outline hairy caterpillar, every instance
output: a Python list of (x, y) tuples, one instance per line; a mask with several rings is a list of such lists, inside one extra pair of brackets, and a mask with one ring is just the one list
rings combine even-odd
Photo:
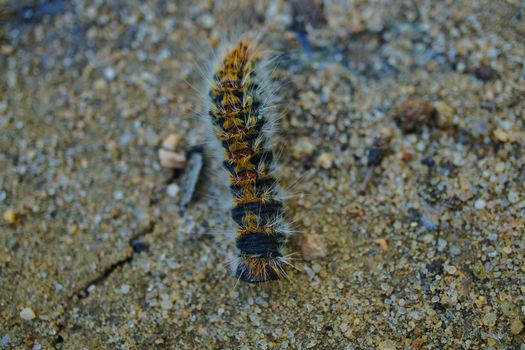
[(290, 226), (283, 219), (283, 202), (275, 175), (275, 161), (269, 137), (276, 124), (274, 89), (270, 81), (268, 72), (264, 71), (269, 61), (264, 60), (254, 46), (245, 40), (240, 40), (237, 44), (225, 50), (213, 68), (213, 78), (209, 79), (208, 94), (209, 104), (208, 112), (213, 128), (213, 132), (222, 149), (223, 159), (223, 166), (228, 176), (230, 192), (232, 196), (231, 216), (237, 227), (235, 239), (238, 252), (234, 272), (238, 279), (249, 282), (261, 282), (278, 279), (285, 276), (284, 265), (288, 264), (283, 252)]

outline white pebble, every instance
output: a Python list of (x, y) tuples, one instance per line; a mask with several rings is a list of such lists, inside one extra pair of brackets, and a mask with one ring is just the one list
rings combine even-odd
[(122, 199), (123, 199), (124, 196), (122, 191), (115, 191), (113, 194), (114, 199), (118, 201)]
[(167, 186), (167, 194), (171, 197), (176, 197), (179, 191), (179, 186), (176, 184), (171, 184)]
[(125, 284), (124, 284), (120, 286), (120, 292), (123, 294), (127, 294), (130, 290), (130, 289), (129, 285)]
[(449, 265), (445, 265), (444, 268), (445, 271), (450, 274), (453, 275), (457, 272), (457, 268), (455, 266)]
[(198, 22), (204, 27), (208, 29), (213, 27), (214, 23), (215, 25), (215, 20), (213, 16), (211, 14), (207, 13), (205, 13), (198, 18)]
[(435, 239), (433, 235), (431, 234), (425, 234), (421, 239), (423, 242), (430, 243), (434, 242)]
[(20, 313), (20, 317), (25, 320), (31, 320), (35, 318), (36, 316), (34, 312), (31, 308), (27, 307), (23, 309), (22, 310)]
[(503, 172), (505, 169), (505, 163), (501, 162), (500, 162), (496, 164), (495, 169), (496, 172), (499, 173)]
[(483, 199), (480, 199), (476, 200), (474, 205), (477, 210), (483, 209), (485, 207), (486, 203)]
[(104, 71), (104, 76), (108, 81), (112, 81), (115, 77), (116, 75), (116, 71), (111, 67), (107, 67)]

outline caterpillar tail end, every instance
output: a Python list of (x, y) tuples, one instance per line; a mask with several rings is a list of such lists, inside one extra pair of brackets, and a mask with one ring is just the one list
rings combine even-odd
[(235, 276), (240, 280), (251, 283), (260, 283), (268, 281), (278, 280), (286, 276), (283, 267), (284, 262), (282, 257), (263, 257), (259, 256), (253, 257), (246, 257), (240, 256), (238, 264), (235, 271)]

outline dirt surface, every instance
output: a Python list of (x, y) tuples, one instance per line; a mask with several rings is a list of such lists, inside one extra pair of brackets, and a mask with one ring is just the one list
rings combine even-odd
[[(80, 1), (0, 1), (3, 10), (0, 34), (0, 323), (0, 349), (525, 349), (525, 98), (525, 4), (521, 1), (288, 1)], [(258, 285), (236, 284), (225, 263), (235, 254), (234, 244), (221, 232), (231, 223), (220, 196), (223, 191), (213, 159), (207, 156), (199, 186), (186, 212), (179, 205), (187, 189), (184, 176), (161, 167), (157, 148), (169, 134), (178, 134), (181, 155), (203, 141), (204, 126), (197, 118), (200, 97), (191, 87), (203, 84), (198, 67), (209, 58), (209, 50), (225, 40), (225, 32), (262, 31), (264, 46), (281, 54), (273, 77), (282, 85), (282, 117), (280, 131), (276, 136), (282, 185), (291, 189), (286, 213), (298, 232), (290, 242), (290, 252), (297, 252), (287, 281)]]

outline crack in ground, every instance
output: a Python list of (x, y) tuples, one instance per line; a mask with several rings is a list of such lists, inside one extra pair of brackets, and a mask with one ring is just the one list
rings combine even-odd
[(148, 245), (142, 242), (141, 238), (153, 232), (155, 228), (155, 223), (153, 223), (129, 239), (128, 244), (132, 247), (133, 252), (124, 258), (117, 261), (106, 267), (102, 272), (86, 283), (69, 297), (64, 308), (64, 321), (57, 323), (57, 336), (54, 343), (54, 348), (61, 348), (64, 339), (60, 334), (67, 324), (68, 319), (68, 315), (71, 309), (79, 300), (87, 298), (89, 296), (92, 286), (96, 286), (102, 283), (118, 268), (130, 263), (134, 260), (136, 254), (140, 254), (148, 249)]
[(75, 294), (79, 299), (83, 299), (88, 297), (90, 293), (90, 289), (94, 286), (98, 285), (106, 279), (119, 267), (129, 263), (133, 260), (134, 256), (134, 252), (125, 258), (116, 262), (105, 268), (99, 276), (97, 276), (83, 287), (77, 292)]
[[(81, 300), (87, 298), (90, 294), (90, 289), (94, 286), (101, 284), (118, 268), (131, 263), (136, 255), (148, 250), (148, 245), (140, 240), (145, 236), (153, 232), (156, 226), (156, 222), (151, 222), (147, 226), (138, 233), (130, 238), (128, 242), (132, 249), (132, 253), (106, 267), (102, 272), (86, 283), (76, 291), (72, 293), (65, 303), (62, 322), (58, 321), (56, 325), (57, 331), (57, 336), (54, 343), (54, 348), (61, 348), (64, 340), (63, 336), (60, 334), (66, 326), (71, 308)], [(183, 181), (186, 190), (180, 203), (182, 216), (189, 203), (193, 198), (195, 191), (203, 165), (203, 156), (204, 148), (201, 146), (196, 146), (188, 151), (189, 164), (186, 177)], [(154, 205), (155, 200), (153, 196), (149, 204)]]
[(78, 298), (83, 299), (89, 296), (91, 286), (95, 286), (98, 285), (105, 280), (119, 267), (129, 263), (134, 259), (135, 254), (140, 254), (148, 249), (148, 245), (142, 242), (141, 238), (154, 231), (155, 223), (153, 223), (147, 227), (137, 234), (129, 239), (128, 243), (134, 251), (131, 254), (124, 258), (115, 262), (104, 269), (101, 274), (97, 276), (88, 282), (78, 291), (74, 293), (73, 297), (76, 295)]

